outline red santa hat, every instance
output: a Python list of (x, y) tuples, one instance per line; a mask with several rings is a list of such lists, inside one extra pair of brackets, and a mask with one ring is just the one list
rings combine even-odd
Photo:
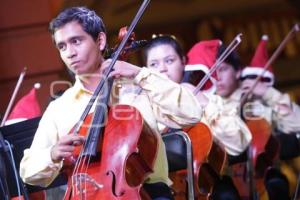
[[(216, 40), (211, 40), (203, 41), (199, 42), (192, 47), (189, 51), (187, 55), (188, 59), (187, 65), (185, 67), (185, 71), (195, 71), (200, 70), (204, 72), (206, 75), (210, 70), (210, 69), (216, 61), (217, 54), (219, 48), (222, 43), (220, 40), (214, 39)], [(215, 92), (216, 88), (216, 76), (214, 73), (207, 82), (202, 89), (202, 90), (210, 92)]]
[[(267, 35), (263, 35), (260, 42), (257, 47), (254, 55), (249, 66), (246, 66), (243, 70), (241, 74), (241, 78), (244, 78), (250, 75), (258, 75), (258, 76), (262, 75), (263, 71), (264, 71), (264, 67), (268, 61), (269, 59), (268, 53), (267, 50), (267, 45), (268, 37)], [(274, 81), (274, 76), (273, 71), (271, 66), (269, 66), (267, 70), (264, 73), (262, 77), (270, 79), (269, 85), (273, 85)]]
[(7, 125), (15, 123), (40, 116), (41, 115), (41, 111), (40, 106), (37, 99), (36, 94), (36, 89), (40, 88), (40, 84), (38, 83), (36, 83), (29, 93), (24, 96), (17, 102), (4, 125)]

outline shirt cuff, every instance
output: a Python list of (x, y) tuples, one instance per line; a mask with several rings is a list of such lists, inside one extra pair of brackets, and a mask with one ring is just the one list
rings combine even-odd
[(54, 162), (51, 157), (51, 152), (52, 146), (49, 148), (45, 149), (42, 155), (45, 155), (44, 160), (44, 165), (47, 166), (55, 171), (58, 170), (60, 170), (61, 169), (63, 165), (63, 161), (60, 161)]
[(263, 96), (264, 97), (262, 97), (265, 102), (269, 105), (272, 106), (276, 104), (280, 99), (282, 95), (279, 91), (272, 87), (268, 88), (266, 92)]
[(141, 86), (144, 79), (148, 77), (150, 74), (150, 70), (148, 68), (144, 67), (142, 67), (140, 71), (136, 76), (134, 79), (134, 83), (135, 83)]

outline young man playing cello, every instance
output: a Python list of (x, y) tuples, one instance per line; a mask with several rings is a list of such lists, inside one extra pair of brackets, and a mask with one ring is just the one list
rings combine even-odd
[[(63, 160), (71, 156), (74, 149), (74, 144), (78, 145), (84, 143), (85, 138), (77, 135), (68, 134), (78, 120), (89, 100), (99, 81), (99, 77), (108, 66), (112, 60), (104, 60), (103, 55), (106, 45), (106, 35), (104, 25), (101, 18), (97, 16), (95, 12), (83, 7), (73, 7), (65, 10), (58, 15), (50, 24), (49, 28), (56, 46), (62, 59), (67, 67), (76, 74), (76, 81), (74, 85), (66, 91), (61, 97), (50, 103), (45, 112), (41, 120), (30, 149), (25, 150), (23, 158), (20, 165), (20, 173), (24, 182), (35, 185), (47, 186), (55, 179), (63, 165)], [(202, 109), (193, 109), (200, 106), (198, 101), (191, 92), (158, 73), (146, 68), (140, 68), (134, 65), (121, 61), (117, 61), (110, 76), (116, 77), (116, 83), (121, 77), (130, 79), (138, 89), (129, 91), (125, 90), (121, 91), (118, 97), (112, 96), (112, 105), (121, 103), (132, 105), (138, 109), (151, 129), (158, 137), (158, 149), (157, 156), (155, 160), (153, 172), (148, 175), (145, 181), (145, 188), (153, 199), (172, 199), (171, 193), (169, 189), (170, 181), (168, 177), (168, 169), (165, 148), (159, 133), (157, 123), (159, 122), (171, 127), (178, 128), (196, 123), (202, 116)], [(126, 88), (126, 84), (120, 86), (121, 80), (117, 88), (121, 89)]]

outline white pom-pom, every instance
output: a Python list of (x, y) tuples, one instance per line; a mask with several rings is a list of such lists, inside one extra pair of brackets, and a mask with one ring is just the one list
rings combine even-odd
[(41, 86), (41, 84), (39, 83), (35, 83), (34, 86), (35, 89), (39, 89)]
[(264, 35), (262, 36), (262, 40), (268, 41), (267, 40), (269, 39), (268, 35)]

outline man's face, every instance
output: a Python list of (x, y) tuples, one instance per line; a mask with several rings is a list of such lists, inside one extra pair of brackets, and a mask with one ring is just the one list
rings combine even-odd
[(68, 23), (56, 30), (54, 37), (55, 43), (59, 51), (61, 57), (66, 66), (73, 72), (78, 75), (83, 75), (92, 74), (98, 72), (103, 59), (101, 51), (104, 49), (106, 41), (105, 34), (101, 32), (96, 42), (89, 34), (85, 32), (80, 24), (76, 20)]
[(164, 74), (173, 81), (178, 83), (181, 81), (183, 74), (184, 64), (180, 57), (176, 52), (172, 46), (167, 44), (162, 44), (164, 45), (159, 45), (152, 48), (148, 51), (147, 60), (147, 67), (155, 69)]
[(217, 71), (218, 80), (217, 81), (217, 94), (221, 96), (226, 98), (230, 96), (238, 87), (239, 81), (239, 76), (240, 72), (236, 71), (233, 67), (233, 66), (227, 63), (223, 62)]

